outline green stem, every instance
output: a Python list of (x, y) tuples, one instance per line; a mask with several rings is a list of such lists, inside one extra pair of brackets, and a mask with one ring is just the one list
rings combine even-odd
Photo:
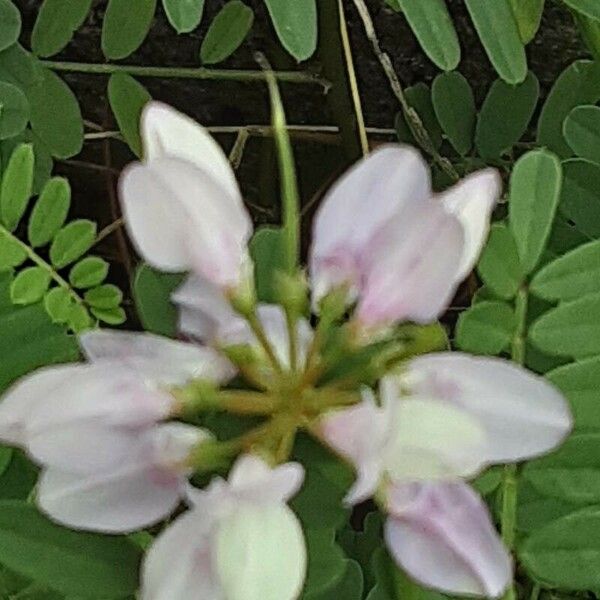
[[(263, 82), (268, 78), (264, 71), (248, 70), (220, 69), (173, 67), (162, 67), (97, 63), (85, 63), (41, 60), (41, 64), (48, 68), (58, 71), (108, 75), (119, 72), (123, 72), (133, 76), (146, 77), (215, 80), (224, 80), (246, 82)], [(290, 83), (320, 84), (326, 91), (329, 87), (330, 83), (315, 74), (303, 71), (277, 71), (272, 74), (279, 81)]]
[(38, 255), (33, 249), (3, 226), (0, 224), (0, 234), (11, 240), (12, 243), (19, 246), (31, 261), (37, 266), (48, 272), (52, 280), (69, 293), (76, 303), (84, 305), (84, 301), (63, 277), (47, 262)]
[(290, 364), (290, 368), (294, 371), (296, 370), (298, 361), (298, 354), (297, 325), (296, 327), (297, 320), (296, 315), (289, 310), (287, 308), (285, 312), (286, 316), (286, 323), (288, 331)]
[(283, 371), (282, 367), (261, 324), (255, 312), (246, 316), (247, 321), (249, 324), (251, 329), (267, 355), (275, 371), (279, 373)]

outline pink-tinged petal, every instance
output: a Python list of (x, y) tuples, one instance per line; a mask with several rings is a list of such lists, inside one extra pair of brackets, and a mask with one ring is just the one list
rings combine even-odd
[(96, 330), (80, 334), (79, 342), (85, 356), (91, 362), (112, 360), (130, 368), (147, 380), (156, 384), (171, 385), (182, 385), (191, 379), (206, 379), (219, 383), (225, 383), (235, 375), (235, 371), (230, 363), (213, 349), (183, 342), (145, 332), (131, 332), (111, 330)]
[(212, 551), (214, 520), (210, 511), (192, 510), (180, 517), (158, 536), (145, 557), (142, 570), (142, 579), (141, 600), (185, 600), (198, 598), (204, 600), (225, 600), (215, 569)]
[(363, 268), (365, 275), (365, 282), (357, 310), (357, 318), (364, 328), (382, 327), (404, 320), (425, 323), (434, 321), (445, 311), (454, 294), (458, 284), (457, 273), (464, 246), (464, 236), (461, 224), (434, 200), (424, 200), (403, 210), (383, 227), (365, 254)]
[(491, 522), (487, 509), (475, 492), (464, 483), (425, 483), (417, 484), (393, 485), (389, 491), (387, 508), (390, 514), (385, 526), (386, 543), (393, 557), (403, 569), (423, 585), (435, 588), (447, 593), (462, 595), (467, 594), (498, 598), (512, 580), (512, 569), (510, 556), (502, 544)]
[(173, 158), (159, 158), (146, 165), (133, 165), (124, 172), (120, 184), (121, 197), (127, 228), (141, 255), (152, 265), (160, 269), (170, 271), (194, 270), (219, 287), (237, 287), (248, 274), (248, 259), (247, 245), (252, 229), (251, 220), (239, 196), (233, 196), (207, 173), (188, 162)]
[(365, 249), (382, 226), (407, 204), (416, 204), (432, 195), (429, 171), (426, 164), (417, 151), (407, 146), (393, 146), (389, 145), (378, 149), (352, 167), (330, 190), (323, 201), (314, 220), (313, 239), (310, 261), (311, 278), (316, 301), (333, 287), (344, 282), (357, 286), (360, 279), (360, 265)]
[(234, 173), (224, 152), (208, 131), (189, 117), (162, 103), (154, 101), (147, 104), (143, 112), (141, 120), (141, 134), (144, 146), (144, 160), (147, 162), (168, 156), (189, 161), (205, 171), (224, 187), (231, 195), (236, 196), (240, 194)]
[(567, 402), (561, 393), (545, 379), (513, 363), (497, 358), (479, 357), (455, 352), (431, 354), (410, 361), (405, 381), (414, 395), (442, 400), (467, 411), (480, 422), (486, 431), (488, 441), (484, 455), (488, 462), (500, 462), (517, 461), (544, 453), (558, 446), (570, 432), (572, 425), (572, 418)]
[(470, 175), (448, 190), (438, 196), (445, 208), (459, 219), (464, 229), (465, 237), (465, 245), (460, 264), (458, 279), (462, 280), (472, 271), (484, 246), (489, 231), (491, 215), (502, 191), (502, 183), (498, 172), (494, 169), (486, 169)]

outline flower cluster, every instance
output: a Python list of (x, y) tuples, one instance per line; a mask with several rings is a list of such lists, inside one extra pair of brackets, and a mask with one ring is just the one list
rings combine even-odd
[[(190, 272), (173, 297), (184, 342), (144, 333), (96, 331), (79, 336), (86, 363), (45, 368), (16, 383), (0, 404), (0, 440), (24, 449), (43, 469), (36, 496), (39, 507), (52, 518), (70, 527), (116, 533), (144, 528), (170, 516), (183, 501), (191, 508), (160, 532), (144, 561), (141, 596), (146, 600), (202, 599), (295, 600), (303, 588), (307, 560), (301, 524), (286, 503), (302, 486), (303, 466), (289, 461), (296, 434), (304, 430), (354, 467), (357, 477), (345, 500), (351, 506), (372, 497), (386, 514), (385, 539), (392, 558), (419, 582), (451, 593), (499, 596), (512, 579), (511, 562), (482, 501), (465, 482), (494, 463), (514, 462), (554, 449), (570, 431), (571, 417), (564, 399), (547, 381), (507, 361), (439, 351), (439, 330), (431, 325), (445, 311), (458, 286), (474, 266), (487, 235), (491, 213), (502, 189), (495, 170), (477, 171), (443, 194), (433, 194), (428, 168), (416, 150), (403, 146), (382, 146), (352, 168), (327, 193), (315, 219), (307, 276), (299, 270), (279, 279), (280, 304), (257, 303), (253, 267), (248, 247), (253, 227), (228, 159), (205, 129), (165, 105), (150, 102), (142, 115), (143, 161), (128, 168), (121, 178), (120, 195), (128, 231), (141, 256), (153, 267), (168, 272)], [(203, 411), (261, 415), (264, 421), (235, 439), (219, 440), (201, 424)], [(189, 484), (192, 475), (230, 468), (227, 481), (216, 476), (203, 490)]]

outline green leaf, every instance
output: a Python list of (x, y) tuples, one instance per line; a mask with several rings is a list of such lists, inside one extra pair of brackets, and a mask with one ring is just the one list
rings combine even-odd
[(520, 260), (525, 273), (530, 273), (538, 264), (550, 233), (561, 191), (562, 173), (560, 161), (551, 153), (544, 150), (528, 152), (518, 160), (514, 167), (510, 184), (509, 219), (510, 227), (519, 251)]
[(39, 57), (48, 57), (56, 54), (65, 48), (72, 38), (75, 32), (84, 22), (92, 6), (92, 0), (45, 0), (39, 10), (32, 33), (31, 44), (33, 52)]
[(61, 287), (55, 287), (47, 292), (44, 298), (44, 307), (54, 323), (67, 323), (69, 319), (74, 306), (75, 301), (72, 295), (68, 289)]
[(521, 39), (524, 44), (528, 44), (535, 37), (540, 25), (545, 3), (545, 0), (510, 0), (511, 7), (515, 20), (517, 24)]
[(589, 50), (597, 61), (600, 57), (600, 21), (591, 19), (580, 13), (574, 13), (581, 35)]
[(111, 108), (114, 114), (123, 137), (131, 149), (138, 157), (142, 157), (142, 144), (140, 134), (140, 119), (144, 107), (152, 98), (145, 88), (131, 76), (125, 73), (118, 72), (111, 75), (108, 85), (108, 96)]
[(530, 286), (531, 291), (538, 296), (548, 300), (574, 300), (586, 294), (600, 293), (600, 239), (586, 244), (551, 262), (535, 275)]
[(187, 33), (192, 31), (201, 23), (205, 0), (162, 0), (164, 10), (170, 23), (178, 33)]
[(34, 85), (41, 80), (41, 70), (38, 63), (33, 56), (17, 43), (0, 52), (0, 80), (16, 85), (24, 92), (30, 86)]
[(123, 308), (119, 306), (108, 308), (101, 308), (91, 307), (91, 313), (99, 320), (113, 326), (123, 324), (126, 320), (126, 314)]
[(579, 231), (589, 238), (600, 238), (600, 165), (581, 159), (573, 159), (563, 162), (563, 183), (559, 211), (573, 223)]
[(0, 227), (0, 272), (9, 270), (22, 264), (27, 257), (27, 252), (21, 243), (14, 237), (4, 229)]
[(70, 158), (81, 151), (83, 144), (83, 122), (78, 101), (72, 91), (60, 77), (50, 70), (44, 68), (39, 70), (42, 76), (41, 81), (27, 90), (31, 109), (31, 121), (32, 129), (46, 145), (54, 157), (62, 159)]
[(161, 272), (143, 263), (137, 269), (133, 283), (133, 295), (138, 315), (145, 330), (169, 337), (175, 337), (177, 333), (177, 311), (171, 300), (171, 295), (182, 282), (183, 276), (178, 274), (170, 274)]
[(157, 0), (136, 0), (135, 10), (132, 11), (131, 0), (109, 0), (103, 23), (101, 41), (102, 50), (107, 59), (115, 60), (125, 58), (138, 49), (148, 34), (155, 13)]
[(475, 136), (475, 141), (478, 152), (483, 158), (490, 159), (497, 158), (519, 141), (526, 131), (535, 110), (539, 96), (539, 82), (533, 73), (529, 72), (524, 82), (518, 85), (510, 85), (501, 80), (496, 80), (492, 85), (485, 99), (479, 114)]
[(598, 391), (600, 387), (600, 357), (597, 357), (561, 366), (547, 373), (546, 377), (563, 392), (569, 401), (574, 418), (575, 428), (579, 430), (600, 430), (600, 403), (598, 399)]
[(72, 308), (68, 321), (69, 328), (73, 330), (76, 333), (80, 333), (93, 327), (93, 322), (85, 306), (81, 304), (75, 304)]
[(285, 237), (282, 229), (273, 227), (261, 227), (255, 233), (249, 244), (250, 253), (255, 265), (255, 279), (258, 299), (263, 302), (273, 302), (277, 301), (275, 286), (277, 272), (285, 272)]
[(442, 70), (449, 71), (455, 69), (460, 61), (461, 52), (456, 32), (444, 0), (432, 0), (425, 2), (416, 2), (412, 0), (398, 0), (399, 5), (423, 49), (429, 58)]
[(342, 550), (335, 540), (335, 531), (331, 529), (321, 529), (315, 530), (307, 529), (305, 535), (308, 558), (308, 566), (303, 598), (307, 600), (326, 592), (330, 593), (332, 588), (340, 581), (344, 574), (347, 561)]
[(69, 280), (72, 286), (76, 288), (84, 289), (96, 286), (102, 283), (108, 275), (109, 265), (104, 259), (93, 256), (89, 256), (76, 263), (72, 268), (69, 274)]
[(213, 19), (201, 45), (200, 54), (201, 61), (205, 64), (214, 64), (222, 61), (229, 57), (240, 46), (250, 30), (254, 20), (254, 11), (239, 0), (230, 0)]
[(592, 294), (574, 301), (563, 303), (546, 313), (533, 324), (530, 330), (530, 339), (539, 349), (550, 355), (569, 356), (578, 359), (600, 354), (600, 294)]
[(50, 248), (50, 259), (53, 265), (57, 268), (62, 268), (75, 261), (83, 255), (91, 247), (95, 240), (96, 234), (96, 224), (89, 220), (81, 219), (70, 222), (57, 233)]
[(20, 271), (15, 277), (12, 283), (10, 292), (12, 302), (21, 305), (26, 305), (35, 303), (42, 299), (47, 290), (51, 280), (51, 276), (48, 270), (37, 266), (33, 266)]
[(1, 51), (11, 46), (17, 42), (21, 31), (21, 16), (19, 11), (11, 0), (0, 0), (0, 51)]
[(307, 60), (315, 51), (317, 44), (317, 15), (316, 0), (296, 0), (292, 3), (288, 0), (264, 0), (272, 20), (276, 32), (284, 48), (295, 58), (299, 61)]
[(33, 248), (46, 245), (51, 241), (64, 224), (69, 210), (71, 199), (71, 192), (69, 183), (65, 178), (56, 177), (47, 182), (33, 208), (28, 225), (28, 238)]
[(0, 140), (6, 139), (17, 135), (24, 131), (29, 120), (30, 112), (28, 100), (24, 93), (17, 87), (9, 83), (0, 81)]
[(476, 115), (476, 107), (472, 88), (466, 79), (459, 72), (449, 72), (438, 75), (433, 82), (431, 91), (432, 95), (432, 101), (436, 117), (443, 131), (452, 145), (459, 154), (466, 155), (472, 147)]
[(3, 175), (0, 190), (0, 213), (2, 222), (10, 231), (14, 231), (25, 211), (32, 192), (34, 161), (33, 147), (28, 144), (21, 144), (12, 154), (8, 165)]
[(482, 280), (489, 290), (498, 298), (509, 300), (514, 297), (522, 282), (523, 275), (516, 243), (510, 229), (502, 224), (496, 224), (491, 227), (490, 235), (479, 262), (478, 267), (478, 272)]
[(527, 62), (524, 47), (515, 21), (508, 0), (496, 0), (492, 3), (487, 0), (464, 0), (489, 59), (500, 77), (508, 83), (515, 84), (523, 82), (527, 75)]
[(535, 531), (521, 546), (519, 556), (522, 563), (535, 579), (550, 586), (582, 591), (600, 588), (600, 571), (597, 566), (600, 562), (600, 507), (590, 507), (562, 517)]
[(11, 569), (61, 593), (86, 596), (93, 590), (94, 595), (113, 598), (125, 596), (136, 591), (138, 584), (138, 569), (142, 551), (127, 538), (72, 531), (54, 524), (43, 516), (30, 504), (18, 501), (1, 501), (0, 506), (0, 561)]
[(85, 300), (91, 307), (99, 309), (112, 309), (117, 307), (122, 302), (123, 294), (119, 288), (112, 284), (103, 284), (85, 292), (84, 297)]
[[(405, 93), (406, 98), (410, 106), (416, 111), (420, 118), (431, 139), (433, 145), (436, 149), (440, 147), (442, 143), (442, 130), (436, 116), (429, 87), (424, 83), (420, 82), (413, 86), (406, 88)], [(403, 113), (399, 112), (396, 118), (395, 126), (400, 141), (407, 143), (417, 145), (415, 139)]]
[(600, 108), (588, 105), (584, 105), (575, 108), (571, 111), (565, 120), (563, 130), (565, 139), (577, 156), (591, 161), (596, 163), (600, 163)]
[(572, 152), (563, 136), (563, 122), (574, 107), (583, 104), (593, 104), (600, 99), (600, 67), (591, 61), (581, 60), (575, 62), (562, 72), (554, 84), (542, 109), (538, 123), (537, 140), (540, 146), (545, 146), (563, 158), (571, 156)]
[(458, 321), (456, 331), (456, 344), (461, 350), (477, 354), (496, 355), (504, 351), (509, 345), (514, 335), (517, 323), (513, 309), (505, 303), (499, 302), (479, 302), (461, 314)]
[(582, 14), (587, 17), (595, 20), (600, 21), (600, 6), (596, 0), (562, 0), (565, 4), (577, 12)]
[(363, 596), (364, 579), (362, 570), (359, 564), (353, 560), (345, 560), (345, 569), (343, 575), (331, 589), (327, 589), (321, 593), (310, 593), (302, 597), (308, 600), (329, 600), (336, 598), (347, 600), (361, 600)]

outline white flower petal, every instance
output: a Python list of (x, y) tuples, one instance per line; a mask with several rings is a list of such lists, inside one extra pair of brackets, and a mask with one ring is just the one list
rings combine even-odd
[(385, 526), (385, 539), (392, 556), (409, 574), (425, 586), (435, 588), (447, 593), (461, 595), (469, 594), (490, 597), (499, 597), (511, 581), (512, 575), (511, 561), (492, 524), (486, 507), (476, 493), (463, 483), (439, 483), (435, 484), (413, 484), (391, 487), (388, 499), (388, 508), (390, 515)]
[(511, 362), (496, 358), (480, 357), (455, 352), (432, 354), (417, 358), (409, 363), (406, 379), (407, 384), (415, 395), (429, 398), (434, 397), (467, 411), (482, 424), (486, 431), (488, 441), (485, 458), (490, 462), (500, 462), (516, 461), (544, 453), (558, 446), (568, 434), (572, 426), (572, 419), (567, 402), (560, 392), (545, 379)]

